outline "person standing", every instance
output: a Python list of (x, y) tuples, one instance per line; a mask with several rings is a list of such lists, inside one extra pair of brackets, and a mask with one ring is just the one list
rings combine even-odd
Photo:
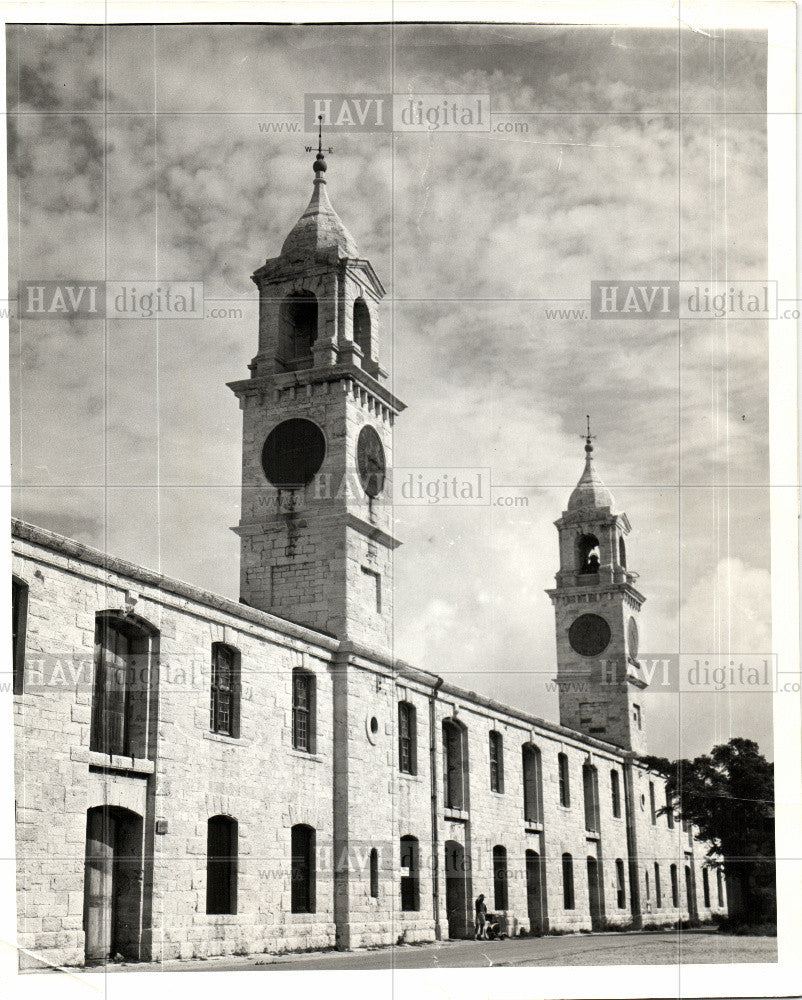
[(485, 898), (483, 894), (480, 894), (475, 901), (475, 939), (483, 939), (485, 934), (485, 924), (487, 912), (487, 908), (484, 900)]

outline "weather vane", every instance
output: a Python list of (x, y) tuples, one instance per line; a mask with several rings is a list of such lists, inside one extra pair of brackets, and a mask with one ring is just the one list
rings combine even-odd
[(591, 441), (596, 439), (596, 436), (591, 434), (590, 423), (590, 416), (586, 415), (587, 426), (587, 430), (585, 435), (580, 435), (580, 437), (584, 437), (588, 443)]
[[(322, 156), (324, 152), (330, 154), (334, 152), (332, 147), (323, 148), (322, 143), (322, 126), (323, 116), (318, 114), (319, 130), (318, 156)], [(313, 152), (313, 147), (309, 146), (305, 146), (305, 152)]]

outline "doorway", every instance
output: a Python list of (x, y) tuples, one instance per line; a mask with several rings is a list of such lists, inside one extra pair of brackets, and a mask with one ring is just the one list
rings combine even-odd
[(465, 938), (469, 936), (466, 884), (467, 873), (465, 869), (465, 854), (463, 845), (453, 841), (445, 841), (445, 873), (446, 907), (449, 938)]
[(530, 925), (529, 932), (531, 936), (542, 936), (545, 930), (544, 925), (544, 915), (543, 884), (541, 858), (537, 851), (529, 849), (525, 854), (527, 901), (528, 916)]
[(140, 959), (142, 919), (143, 854), (142, 849), (142, 817), (124, 808), (100, 806), (88, 810), (87, 822), (84, 898), (85, 957), (87, 962), (103, 962), (119, 954), (129, 958)]
[(596, 858), (588, 855), (587, 860), (589, 903), (592, 930), (599, 930), (603, 929), (603, 920), (604, 914), (602, 890), (600, 880), (600, 867)]

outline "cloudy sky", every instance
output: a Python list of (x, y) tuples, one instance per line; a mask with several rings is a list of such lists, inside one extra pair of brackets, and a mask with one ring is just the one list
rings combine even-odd
[[(404, 507), (397, 518), (396, 654), (466, 686), (556, 720), (554, 625), (547, 589), (558, 566), (554, 525), (582, 468), (584, 414), (592, 413), (598, 470), (633, 523), (628, 560), (646, 597), (641, 646), (647, 652), (764, 653), (771, 651), (768, 495), (768, 332), (762, 323), (549, 320), (545, 308), (585, 306), (591, 279), (766, 278), (765, 35), (606, 28), (443, 26), (298, 27), (201, 25), (109, 28), (87, 27), (12, 27), (8, 37), (10, 279), (202, 280), (208, 304), (242, 309), (240, 318), (153, 322), (83, 320), (11, 323), (14, 512), (20, 517), (236, 599), (239, 541), (227, 528), (239, 521), (240, 413), (225, 382), (243, 377), (257, 344), (254, 268), (275, 254), (309, 198), (312, 177), (301, 116), (306, 92), (490, 93), (495, 120), (525, 122), (525, 133), (338, 134), (327, 177), (331, 201), (388, 289), (383, 316), (384, 359), (407, 410), (395, 426), (396, 465), (489, 467), (501, 493), (528, 498), (526, 508)], [(645, 707), (651, 751), (671, 756), (700, 753), (733, 735), (751, 736), (771, 756), (771, 701), (764, 696), (654, 695)]]

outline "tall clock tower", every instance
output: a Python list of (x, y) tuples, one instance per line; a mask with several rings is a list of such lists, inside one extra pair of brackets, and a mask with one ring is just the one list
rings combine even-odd
[(589, 426), (585, 447), (585, 468), (560, 519), (555, 522), (559, 534), (560, 562), (555, 588), (547, 591), (555, 607), (560, 724), (641, 754), (646, 750), (642, 696), (647, 683), (638, 660), (638, 618), (645, 598), (633, 585), (638, 576), (627, 568), (625, 537), (631, 529), (626, 513), (618, 513), (611, 493), (603, 484), (594, 467), (592, 439)]
[(314, 163), (313, 193), (309, 204), (285, 240), (278, 256), (268, 260), (251, 276), (259, 291), (259, 344), (247, 379), (230, 383), (243, 411), (242, 520), (233, 530), (241, 537), (241, 599), (244, 603), (379, 652), (389, 652), (392, 639), (393, 598), (392, 555), (399, 543), (393, 538), (390, 476), (393, 422), (405, 406), (387, 388), (388, 373), (380, 363), (379, 304), (385, 292), (380, 280), (331, 206), (326, 190), (326, 162), (320, 150)]

